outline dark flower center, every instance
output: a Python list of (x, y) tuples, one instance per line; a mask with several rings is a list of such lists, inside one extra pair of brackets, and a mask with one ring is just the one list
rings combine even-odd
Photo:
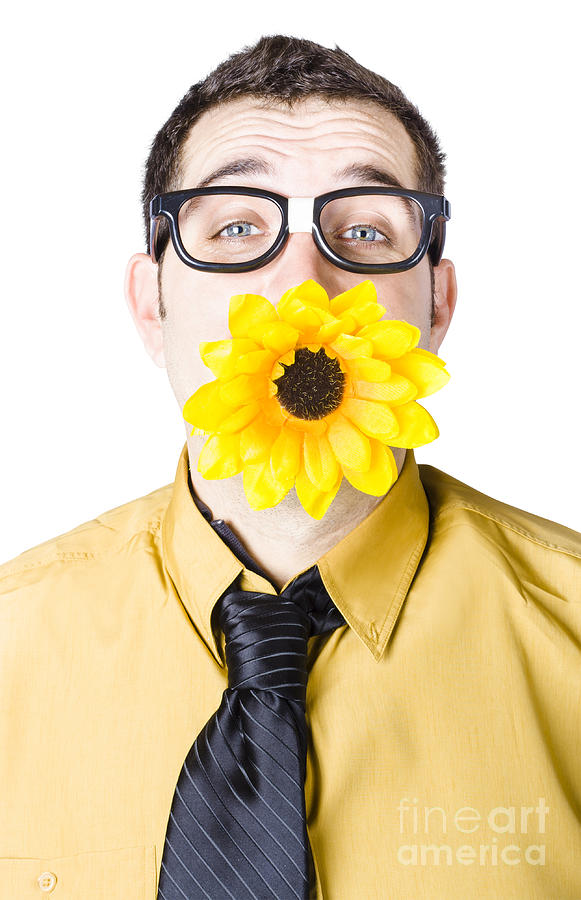
[(309, 420), (321, 419), (339, 407), (343, 397), (345, 376), (340, 367), (338, 360), (329, 358), (322, 347), (316, 353), (305, 347), (296, 350), (294, 363), (288, 365), (281, 363), (285, 370), (284, 374), (275, 380), (278, 389), (277, 398), (281, 406), (296, 417)]

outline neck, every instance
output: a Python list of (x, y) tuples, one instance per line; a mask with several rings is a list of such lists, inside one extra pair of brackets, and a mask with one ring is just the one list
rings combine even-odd
[[(250, 554), (262, 568), (275, 588), (280, 592), (288, 581), (298, 573), (314, 564), (324, 553), (336, 544), (370, 514), (386, 495), (378, 497), (356, 490), (344, 477), (336, 495), (323, 518), (318, 521), (305, 512), (293, 487), (277, 506), (259, 511), (251, 509), (244, 493), (242, 473), (226, 479), (205, 479), (197, 470), (197, 460), (205, 439), (189, 434), (187, 440), (190, 465), (190, 476), (195, 493), (210, 509), (214, 519), (223, 519), (237, 536)], [(405, 448), (392, 448), (399, 475), (405, 459)]]

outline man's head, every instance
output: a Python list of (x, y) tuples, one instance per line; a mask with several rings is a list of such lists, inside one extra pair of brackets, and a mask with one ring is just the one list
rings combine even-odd
[[(358, 164), (390, 172), (404, 188), (438, 194), (444, 194), (444, 156), (432, 129), (395, 85), (364, 68), (341, 49), (330, 50), (310, 41), (284, 36), (265, 37), (222, 63), (205, 80), (191, 87), (155, 138), (146, 165), (142, 198), (146, 240), (149, 235), (149, 201), (158, 193), (196, 187), (218, 168), (243, 158), (256, 157), (264, 162), (264, 171), (238, 170), (217, 179), (214, 184), (258, 187), (291, 197), (310, 197), (341, 188), (375, 184), (379, 181), (335, 174)], [(126, 294), (135, 322), (149, 353), (157, 364), (166, 367), (179, 406), (203, 383), (212, 379), (197, 352), (200, 341), (226, 339), (229, 299), (234, 294), (253, 293), (265, 296), (275, 305), (285, 291), (310, 277), (323, 286), (331, 298), (370, 277), (345, 271), (322, 256), (309, 233), (292, 233), (282, 252), (265, 267), (244, 273), (203, 273), (182, 263), (167, 236), (167, 224), (161, 219), (159, 232), (164, 248), (157, 266), (147, 254), (134, 254), (127, 267)], [(456, 297), (454, 265), (445, 258), (434, 269), (426, 253), (420, 263), (407, 271), (373, 276), (379, 302), (386, 307), (386, 318), (405, 319), (422, 329), (419, 346), (437, 353), (453, 313)]]

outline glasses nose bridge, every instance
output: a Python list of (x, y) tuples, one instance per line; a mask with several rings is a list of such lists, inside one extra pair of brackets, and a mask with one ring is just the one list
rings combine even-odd
[(314, 197), (292, 197), (288, 199), (288, 224), (289, 234), (300, 232), (312, 232), (314, 212)]

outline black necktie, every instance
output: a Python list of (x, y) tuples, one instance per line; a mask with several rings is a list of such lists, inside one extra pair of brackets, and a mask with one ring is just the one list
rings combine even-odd
[(307, 832), (304, 787), (307, 747), (305, 711), (307, 676), (307, 644), (310, 634), (324, 634), (346, 623), (322, 583), (317, 565), (296, 577), (280, 595), (228, 589), (217, 603), (219, 622), (224, 633), (228, 683), (220, 706), (196, 738), (179, 775), (168, 822), (158, 888), (158, 900), (205, 898), (218, 900), (308, 900), (315, 895), (315, 874)]

